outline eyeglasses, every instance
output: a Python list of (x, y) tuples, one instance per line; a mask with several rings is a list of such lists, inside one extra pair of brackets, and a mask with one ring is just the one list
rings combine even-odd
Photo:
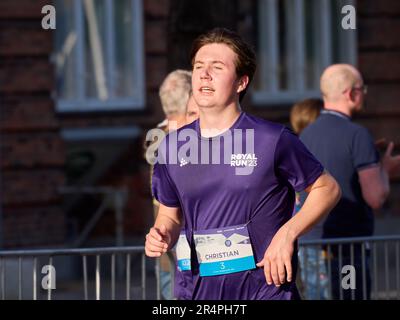
[(352, 87), (352, 90), (358, 90), (362, 91), (364, 95), (366, 95), (368, 91), (368, 89), (367, 85), (364, 85), (360, 87)]

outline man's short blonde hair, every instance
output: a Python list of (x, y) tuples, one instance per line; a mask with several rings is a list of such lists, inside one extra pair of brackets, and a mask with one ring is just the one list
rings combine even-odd
[(166, 116), (178, 114), (185, 114), (186, 110), (186, 106), (191, 92), (191, 78), (192, 74), (191, 71), (178, 69), (168, 74), (168, 75), (164, 80), (159, 90), (159, 94), (163, 110)]
[(356, 68), (351, 65), (347, 64), (333, 64), (325, 69), (321, 77), (320, 82), (320, 88), (325, 101), (335, 102), (341, 97), (343, 92), (348, 89), (352, 88), (358, 80), (361, 80), (361, 76), (359, 72)]

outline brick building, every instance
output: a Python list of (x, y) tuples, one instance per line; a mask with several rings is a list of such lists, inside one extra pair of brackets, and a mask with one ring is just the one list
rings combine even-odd
[[(378, 1), (306, 0), (291, 1), (187, 0), (68, 0), (1, 0), (0, 5), (0, 66), (1, 190), (0, 237), (1, 247), (63, 245), (77, 237), (98, 207), (100, 198), (93, 196), (70, 197), (59, 192), (62, 186), (106, 186), (127, 188), (128, 196), (124, 211), (124, 232), (128, 242), (142, 236), (151, 221), (152, 212), (148, 182), (148, 167), (143, 158), (142, 143), (147, 130), (163, 119), (157, 90), (166, 74), (176, 68), (189, 68), (188, 53), (192, 40), (199, 34), (215, 26), (222, 26), (237, 30), (256, 47), (259, 63), (258, 72), (250, 93), (243, 102), (244, 110), (269, 119), (287, 124), (289, 111), (293, 102), (304, 97), (318, 95), (318, 77), (324, 66), (334, 62), (345, 61), (357, 64), (364, 76), (369, 89), (366, 110), (355, 120), (368, 127), (376, 138), (384, 137), (395, 142), (398, 153), (400, 144), (400, 37), (400, 2), (395, 0)], [(96, 224), (88, 239), (104, 239), (114, 234), (115, 221), (111, 206)], [(353, 4), (357, 11), (357, 31), (344, 30), (339, 26), (343, 15), (340, 10), (346, 4)], [(387, 215), (400, 217), (400, 181), (393, 181), (391, 197), (382, 211)], [(41, 28), (42, 7), (52, 2), (57, 10), (57, 30), (45, 30)]]

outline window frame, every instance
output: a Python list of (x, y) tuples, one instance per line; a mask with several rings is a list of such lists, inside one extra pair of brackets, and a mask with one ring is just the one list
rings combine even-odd
[[(76, 62), (74, 66), (74, 78), (76, 97), (72, 99), (56, 98), (56, 110), (61, 113), (76, 112), (82, 113), (95, 112), (114, 112), (132, 110), (143, 110), (145, 106), (145, 96), (144, 43), (143, 36), (144, 32), (143, 21), (143, 0), (131, 0), (131, 7), (133, 26), (132, 39), (133, 51), (135, 52), (132, 70), (132, 75), (136, 85), (133, 89), (133, 97), (111, 97), (103, 101), (99, 98), (91, 98), (85, 97), (86, 85), (84, 78), (84, 74), (86, 69), (84, 37), (85, 32), (84, 15), (84, 0), (74, 0), (74, 28), (76, 31), (76, 49), (73, 54), (75, 55)], [(110, 91), (113, 92), (114, 85), (114, 78), (109, 76), (114, 69), (115, 56), (114, 7), (112, 0), (105, 0), (106, 12), (106, 49), (104, 53), (107, 57), (104, 67), (106, 78), (109, 82)]]
[[(306, 73), (305, 66), (306, 62), (304, 8), (304, 2), (309, 0), (294, 0), (291, 6), (293, 20), (289, 22), (295, 27), (288, 29), (288, 36), (292, 41), (286, 42), (292, 46), (289, 48), (295, 52), (295, 59), (292, 59), (292, 63), (288, 63), (289, 74), (296, 76), (294, 77), (290, 76), (288, 80), (292, 87), (291, 89), (280, 89), (278, 69), (279, 63), (279, 45), (278, 0), (258, 0), (258, 17), (259, 25), (258, 29), (259, 57), (259, 80), (263, 85), (270, 84), (270, 88), (258, 89), (252, 89), (252, 102), (256, 105), (287, 105), (306, 98), (313, 97), (320, 97), (320, 89), (309, 89), (305, 88), (306, 78)], [(318, 9), (313, 10), (313, 15), (319, 14), (318, 18), (321, 23), (320, 35), (321, 43), (317, 49), (317, 67), (314, 75), (318, 80), (324, 68), (333, 62), (332, 34), (331, 21), (332, 16), (330, 4), (331, 0), (319, 0), (318, 5)], [(357, 65), (357, 37), (356, 30), (351, 30), (342, 41), (341, 48), (348, 47), (347, 57), (350, 64)], [(339, 5), (343, 6), (347, 4), (355, 6), (355, 0), (339, 0)]]

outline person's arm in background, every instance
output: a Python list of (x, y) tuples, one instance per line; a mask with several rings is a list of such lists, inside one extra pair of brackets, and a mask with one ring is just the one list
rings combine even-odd
[(182, 225), (182, 215), (180, 207), (168, 207), (160, 203), (158, 212), (156, 220), (154, 225), (146, 236), (145, 247), (145, 252), (147, 256), (152, 257), (159, 257), (168, 250), (172, 248), (175, 244), (179, 237), (179, 235)]
[(361, 187), (363, 198), (369, 206), (375, 210), (381, 208), (388, 196), (390, 191), (389, 179), (399, 175), (400, 169), (400, 155), (392, 156), (393, 147), (394, 146), (392, 141), (388, 146), (386, 151), (382, 158), (382, 161), (374, 166), (359, 170), (358, 172), (359, 180)]

